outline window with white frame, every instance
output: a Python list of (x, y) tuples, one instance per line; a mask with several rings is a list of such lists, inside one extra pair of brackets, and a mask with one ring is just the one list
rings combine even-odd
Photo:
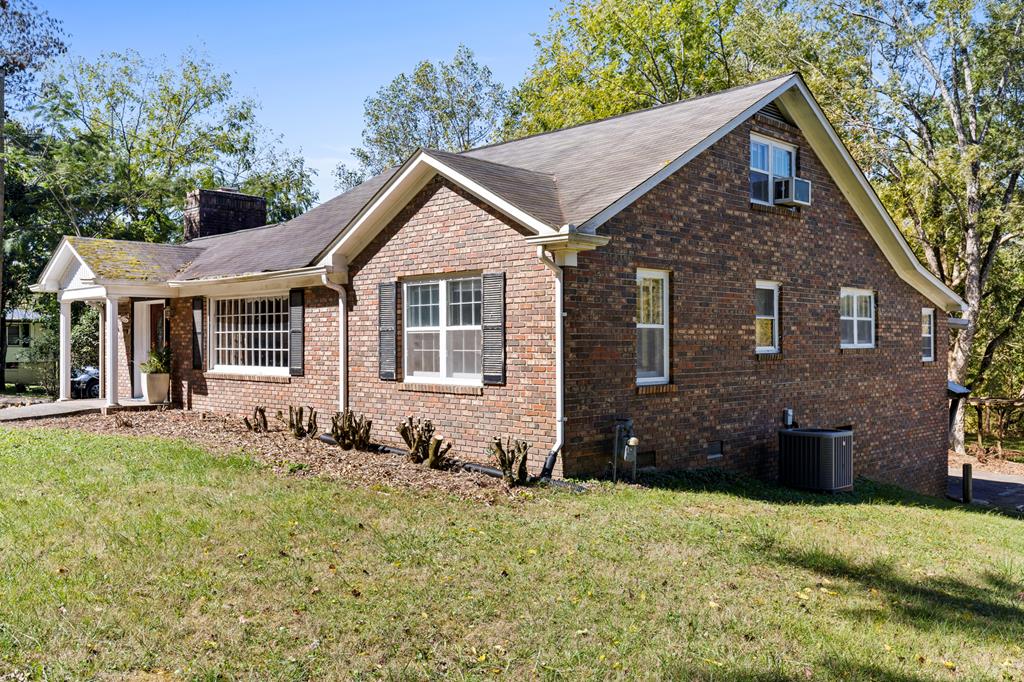
[(935, 316), (934, 309), (928, 308), (924, 308), (921, 315), (922, 329), (922, 360), (929, 362), (934, 361), (935, 357)]
[(757, 353), (776, 353), (780, 351), (779, 336), (779, 283), (764, 281), (757, 281), (755, 285), (755, 349)]
[(841, 348), (873, 348), (875, 341), (875, 316), (874, 291), (848, 288), (843, 288), (841, 291), (840, 306), (841, 336)]
[(454, 383), (478, 383), (482, 381), (482, 281), (480, 277), (425, 281), (409, 281), (404, 284), (405, 313), (404, 318), (405, 342), (404, 375), (407, 381), (442, 381)]
[(637, 273), (637, 384), (664, 384), (669, 382), (669, 278), (666, 271), (639, 269)]
[(774, 179), (794, 177), (795, 173), (795, 160), (796, 148), (791, 145), (759, 136), (752, 136), (750, 150), (750, 198), (753, 203), (768, 205), (773, 204)]
[(287, 296), (266, 296), (264, 297), (214, 299), (211, 306), (211, 341), (214, 371), (224, 369), (262, 373), (287, 373), (289, 365), (289, 309)]

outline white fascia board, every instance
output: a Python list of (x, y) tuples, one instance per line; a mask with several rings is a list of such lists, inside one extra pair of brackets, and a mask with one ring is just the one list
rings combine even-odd
[(802, 80), (797, 79), (796, 88), (780, 97), (780, 108), (793, 119), (842, 192), (900, 277), (927, 298), (947, 312), (958, 312), (966, 307), (964, 301), (937, 277), (921, 264), (857, 163), (842, 142)]
[(53, 293), (59, 291), (59, 281), (55, 278), (64, 271), (68, 262), (73, 258), (78, 260), (82, 266), (88, 268), (84, 261), (71, 245), (66, 236), (63, 236), (33, 287), (33, 291)]
[(649, 178), (580, 226), (581, 231), (592, 232), (643, 196), (736, 128), (770, 102), (799, 82), (799, 77), (793, 74), (770, 92), (758, 100), (695, 146), (665, 166)]
[(404, 166), (360, 212), (320, 260), (319, 265), (330, 265), (337, 255), (351, 261), (379, 232), (420, 190), (436, 174), (444, 177), (538, 235), (557, 234), (557, 229), (544, 223), (422, 150), (417, 150)]

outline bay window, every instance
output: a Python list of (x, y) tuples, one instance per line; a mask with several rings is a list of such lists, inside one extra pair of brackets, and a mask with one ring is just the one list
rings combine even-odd
[(211, 306), (211, 317), (213, 370), (228, 370), (265, 374), (288, 374), (289, 360), (289, 308), (287, 296), (270, 296), (266, 297), (214, 299)]
[(669, 382), (669, 319), (668, 272), (664, 271), (639, 269), (637, 273), (637, 357), (637, 384), (665, 384)]
[(841, 288), (840, 304), (841, 348), (873, 348), (875, 341), (875, 316), (874, 293), (868, 290)]
[(409, 281), (404, 284), (405, 313), (404, 372), (407, 381), (418, 382), (442, 380), (446, 383), (481, 383), (482, 376), (482, 282), (480, 277), (426, 281)]

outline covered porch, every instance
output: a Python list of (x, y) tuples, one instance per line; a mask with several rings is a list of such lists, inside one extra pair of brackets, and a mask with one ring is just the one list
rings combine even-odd
[[(104, 408), (140, 406), (144, 404), (142, 366), (152, 351), (168, 346), (170, 338), (170, 301), (176, 294), (167, 284), (164, 272), (172, 266), (152, 257), (157, 250), (146, 244), (65, 237), (32, 290), (57, 294), (59, 305), (58, 399), (63, 402), (76, 398), (72, 390), (73, 371), (83, 368), (73, 367), (72, 352), (73, 305), (86, 305), (99, 309), (98, 341), (99, 397)], [(169, 247), (164, 246), (157, 255), (164, 256)]]

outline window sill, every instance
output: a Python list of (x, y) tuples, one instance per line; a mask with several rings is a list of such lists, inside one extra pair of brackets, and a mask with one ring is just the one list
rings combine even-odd
[(416, 392), (442, 394), (465, 395), (479, 396), (483, 394), (483, 387), (478, 385), (434, 383), (406, 382), (398, 385), (398, 390), (404, 392)]
[(757, 361), (779, 361), (783, 359), (783, 354), (780, 349), (777, 351), (755, 351), (755, 357)]
[(840, 354), (868, 354), (873, 352), (876, 350), (876, 346), (844, 346), (840, 347)]
[(676, 393), (678, 392), (678, 385), (670, 383), (663, 384), (656, 384), (636, 385), (636, 395), (650, 395)]
[(785, 207), (773, 205), (756, 203), (751, 200), (750, 207), (752, 211), (792, 218), (799, 218), (800, 214), (799, 207)]
[(289, 384), (291, 381), (291, 375), (267, 374), (255, 374), (240, 372), (237, 373), (231, 372), (210, 370), (203, 373), (203, 377), (209, 380), (239, 381), (252, 382), (284, 384)]

